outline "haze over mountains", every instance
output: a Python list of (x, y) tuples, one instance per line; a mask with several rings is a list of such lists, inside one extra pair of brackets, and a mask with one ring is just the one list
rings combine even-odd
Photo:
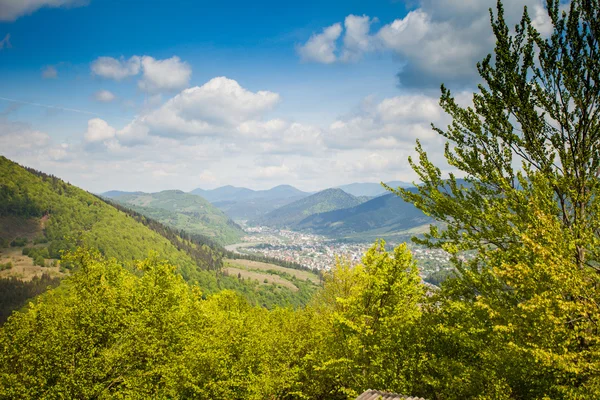
[(304, 192), (296, 188), (289, 185), (280, 185), (268, 190), (254, 190), (246, 188), (230, 186), (226, 186), (211, 190), (196, 189), (189, 193), (199, 195), (212, 203), (234, 220), (251, 220), (262, 216), (280, 207), (310, 195), (310, 193)]
[[(151, 194), (140, 192), (109, 191), (103, 194), (129, 206), (141, 213), (175, 228), (189, 231), (210, 237), (222, 244), (228, 244), (239, 240), (244, 232), (231, 220), (244, 221), (250, 225), (258, 225), (302, 231), (338, 238), (389, 237), (402, 232), (428, 225), (432, 220), (415, 207), (385, 189), (379, 182), (348, 184), (314, 193), (305, 192), (289, 185), (280, 185), (267, 190), (253, 190), (245, 187), (225, 186), (210, 190), (198, 188), (188, 193), (177, 191), (167, 191)], [(391, 181), (386, 183), (390, 187), (411, 188), (413, 184), (401, 181)]]

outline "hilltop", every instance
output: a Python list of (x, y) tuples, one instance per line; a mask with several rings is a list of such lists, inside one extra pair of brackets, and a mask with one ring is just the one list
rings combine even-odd
[(304, 219), (295, 225), (296, 230), (305, 230), (324, 235), (338, 237), (349, 236), (358, 233), (368, 236), (372, 233), (380, 236), (412, 229), (424, 225), (429, 225), (433, 220), (411, 204), (394, 194), (388, 194), (373, 199), (353, 207), (315, 214)]
[(356, 197), (349, 194), (340, 189), (328, 189), (301, 199), (270, 212), (261, 218), (252, 222), (262, 225), (277, 227), (292, 227), (299, 222), (308, 217), (314, 214), (341, 209), (353, 207), (359, 205), (362, 201)]
[(226, 186), (211, 190), (196, 189), (189, 193), (203, 197), (221, 210), (232, 219), (241, 220), (250, 220), (258, 218), (276, 209), (301, 199), (310, 195), (310, 193), (304, 192), (290, 185), (280, 185), (267, 190), (254, 190), (240, 187)]
[(202, 197), (177, 190), (169, 190), (156, 193), (145, 193), (141, 192), (129, 193), (122, 193), (112, 196), (113, 200), (125, 205), (142, 214), (176, 229), (185, 231), (192, 234), (202, 235), (224, 245), (238, 242), (245, 232), (220, 210)]

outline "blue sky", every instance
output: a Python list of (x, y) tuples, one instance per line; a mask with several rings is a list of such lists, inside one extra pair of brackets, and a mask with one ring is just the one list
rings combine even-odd
[[(437, 106), (438, 87), (443, 82), (452, 87), (459, 98), (466, 102), (476, 83), (475, 63), (492, 50), (493, 43), (486, 10), (495, 4), (492, 0), (343, 1), (259, 2), (226, 1), (217, 5), (193, 1), (30, 0), (26, 2), (0, 1), (0, 154), (26, 165), (53, 173), (89, 190), (146, 190), (209, 188), (229, 184), (263, 189), (286, 182), (310, 191), (356, 181), (411, 180), (415, 178), (406, 161), (419, 137), (430, 151), (438, 155), (444, 143), (428, 129), (431, 122), (442, 125), (449, 122)], [(506, 0), (509, 17), (516, 21), (526, 3), (542, 32), (548, 26), (539, 0)]]

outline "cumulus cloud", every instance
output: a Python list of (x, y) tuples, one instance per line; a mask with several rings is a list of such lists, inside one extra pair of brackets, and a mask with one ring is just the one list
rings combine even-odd
[(141, 122), (149, 126), (154, 134), (163, 135), (217, 135), (223, 132), (223, 128), (233, 128), (239, 124), (259, 116), (270, 110), (280, 101), (279, 94), (268, 91), (252, 92), (242, 87), (234, 80), (223, 77), (217, 77), (202, 85), (184, 90), (166, 102), (163, 106), (141, 118)]
[(328, 147), (340, 149), (348, 149), (360, 147), (373, 148), (385, 148), (405, 146), (414, 144), (416, 139), (429, 140), (437, 137), (430, 127), (431, 122), (443, 126), (447, 122), (447, 117), (442, 111), (436, 98), (420, 94), (408, 94), (384, 99), (378, 103), (364, 102), (359, 111), (352, 115), (338, 119), (331, 124), (324, 140)]
[(107, 90), (101, 90), (94, 93), (94, 99), (97, 101), (106, 103), (114, 101), (116, 97), (113, 93)]
[[(325, 63), (358, 61), (366, 53), (376, 51), (390, 52), (397, 56), (402, 64), (400, 79), (403, 86), (438, 86), (441, 82), (462, 84), (471, 83), (477, 76), (475, 65), (493, 48), (494, 40), (489, 20), (489, 8), (495, 10), (496, 0), (420, 0), (417, 8), (411, 11), (405, 16), (382, 26), (377, 32), (370, 33), (371, 24), (375, 21), (368, 16), (347, 15), (344, 22), (343, 45), (340, 51), (336, 52), (338, 39), (342, 36), (341, 25), (337, 24), (325, 29), (323, 34), (313, 35), (299, 53), (303, 60)], [(513, 26), (521, 17), (524, 6), (527, 6), (534, 25), (544, 36), (552, 32), (552, 25), (541, 0), (504, 0), (505, 16), (509, 26)], [(326, 35), (325, 31), (337, 25), (336, 35)]]
[(337, 57), (335, 53), (336, 49), (336, 43), (342, 32), (342, 27), (339, 22), (328, 27), (324, 28), (322, 33), (318, 34), (313, 34), (305, 44), (297, 47), (297, 51), (303, 61), (309, 61), (327, 64), (335, 62)]
[(138, 87), (145, 92), (154, 93), (165, 91), (172, 91), (184, 88), (188, 85), (192, 73), (192, 69), (188, 63), (181, 61), (179, 57), (175, 56), (167, 59), (159, 60), (149, 56), (134, 56), (126, 60), (123, 56), (119, 59), (108, 57), (100, 57), (93, 61), (90, 68), (93, 75), (112, 80), (119, 81), (132, 76), (142, 74), (141, 78), (138, 82)]
[(105, 121), (99, 118), (95, 118), (88, 121), (88, 126), (84, 136), (85, 140), (90, 143), (106, 141), (106, 140), (114, 138), (116, 134), (116, 130), (112, 127)]
[(14, 21), (22, 16), (31, 14), (39, 9), (43, 7), (53, 8), (62, 7), (72, 7), (81, 6), (87, 4), (87, 1), (83, 0), (0, 0), (0, 21)]
[(45, 79), (56, 79), (58, 76), (58, 72), (56, 68), (56, 67), (50, 65), (45, 67), (42, 72), (42, 77)]
[(0, 50), (3, 50), (4, 48), (8, 48), (6, 49), (12, 48), (12, 46), (10, 40), (11, 35), (8, 32), (2, 40), (0, 40)]
[(181, 61), (179, 57), (175, 56), (164, 60), (157, 60), (148, 56), (144, 56), (141, 61), (143, 73), (142, 79), (138, 82), (138, 86), (143, 90), (149, 92), (153, 92), (166, 90), (168, 91), (180, 89), (187, 86), (191, 77), (192, 71), (188, 63)]
[(374, 47), (373, 43), (373, 39), (369, 34), (371, 24), (377, 20), (365, 15), (361, 16), (350, 15), (345, 18), (344, 27), (345, 25), (345, 33), (343, 41), (344, 47), (341, 57), (341, 61), (356, 61), (360, 59), (364, 53), (371, 51)]
[(127, 60), (123, 57), (117, 59), (110, 57), (100, 57), (91, 64), (91, 70), (93, 74), (101, 77), (118, 81), (128, 77), (139, 74), (141, 67), (141, 58), (137, 56), (133, 56)]

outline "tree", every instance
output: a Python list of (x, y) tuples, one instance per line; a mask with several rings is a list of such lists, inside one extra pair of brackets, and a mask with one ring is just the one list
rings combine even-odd
[[(410, 332), (421, 316), (419, 304), (423, 301), (424, 288), (421, 283), (417, 268), (405, 244), (397, 246), (391, 254), (385, 251), (385, 242), (381, 240), (373, 245), (365, 254), (360, 265), (353, 266), (346, 260), (338, 259), (336, 265), (326, 277), (323, 290), (314, 299), (313, 305), (317, 311), (320, 321), (315, 323), (315, 329), (327, 332), (319, 346), (321, 353), (315, 357), (317, 364), (308, 370), (315, 370), (319, 375), (306, 377), (305, 381), (321, 382), (320, 394), (312, 393), (310, 398), (354, 398), (366, 389), (374, 387), (404, 392), (409, 385), (411, 367), (405, 362), (413, 358), (414, 345)], [(319, 322), (326, 327), (317, 328)]]
[[(446, 180), (428, 157), (421, 144), (417, 141), (418, 160), (409, 161), (423, 183), (416, 194), (400, 188), (394, 192), (444, 224), (445, 229), (432, 226), (429, 233), (416, 241), (430, 247), (441, 248), (453, 254), (458, 277), (448, 281), (430, 306), (430, 333), (438, 333), (437, 352), (429, 366), (427, 384), (434, 393), (446, 392), (449, 397), (482, 395), (481, 381), (490, 383), (489, 395), (528, 398), (597, 398), (600, 394), (599, 368), (600, 270), (600, 180), (600, 86), (600, 2), (596, 0), (574, 0), (566, 7), (558, 0), (547, 0), (547, 11), (554, 28), (550, 37), (544, 37), (534, 27), (526, 9), (520, 22), (512, 33), (505, 21), (502, 3), (498, 2), (496, 15), (490, 11), (496, 42), (494, 57), (488, 56), (476, 66), (484, 82), (473, 96), (473, 105), (465, 108), (458, 105), (447, 88), (443, 86), (440, 105), (453, 119), (447, 129), (433, 128), (446, 139), (445, 159), (465, 176), (461, 182), (453, 173)], [(466, 250), (476, 250), (476, 256), (471, 261), (461, 262), (456, 255)], [(462, 377), (462, 384), (457, 384), (457, 375)]]

